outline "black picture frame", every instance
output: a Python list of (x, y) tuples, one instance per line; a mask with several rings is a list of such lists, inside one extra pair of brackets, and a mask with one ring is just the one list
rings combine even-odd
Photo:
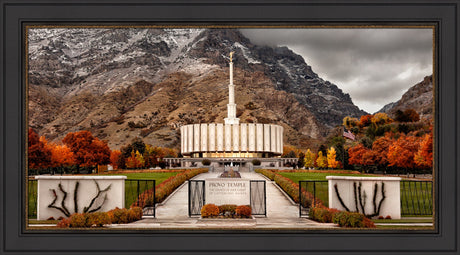
[[(1, 23), (1, 76), (0, 97), (0, 214), (0, 254), (260, 254), (458, 254), (459, 220), (459, 190), (457, 186), (459, 179), (457, 162), (460, 157), (458, 149), (459, 99), (458, 83), (459, 67), (459, 0), (402, 0), (398, 1), (370, 0), (322, 0), (282, 1), (232, 0), (219, 1), (147, 0), (92, 0), (0, 0), (2, 14)], [(401, 25), (432, 24), (436, 25), (435, 74), (433, 78), (436, 89), (435, 98), (435, 160), (436, 200), (435, 231), (384, 231), (371, 233), (359, 231), (326, 232), (322, 231), (276, 232), (220, 231), (168, 232), (118, 231), (104, 232), (84, 231), (61, 233), (33, 231), (26, 231), (24, 220), (23, 192), (24, 188), (23, 175), (25, 152), (25, 86), (25, 78), (22, 72), (24, 63), (23, 26), (30, 23), (41, 24), (151, 24), (253, 24), (366, 25)]]

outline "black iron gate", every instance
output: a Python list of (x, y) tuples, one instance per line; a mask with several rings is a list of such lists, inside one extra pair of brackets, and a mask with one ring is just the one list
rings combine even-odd
[(308, 216), (309, 210), (311, 206), (316, 204), (318, 197), (327, 198), (328, 194), (328, 180), (318, 180), (310, 181), (299, 181), (299, 217)]
[(266, 216), (266, 184), (265, 180), (251, 180), (250, 183), (250, 204), (252, 211), (252, 215), (261, 215)]
[(192, 216), (197, 216), (201, 215), (201, 209), (202, 207), (205, 203), (205, 181), (203, 180), (189, 180), (188, 183), (188, 205), (189, 217)]

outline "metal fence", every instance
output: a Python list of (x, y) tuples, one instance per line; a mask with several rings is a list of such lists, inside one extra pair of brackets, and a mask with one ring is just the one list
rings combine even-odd
[[(132, 204), (136, 202), (141, 194), (151, 189), (151, 191), (147, 196), (152, 197), (152, 205), (151, 203), (146, 210), (144, 207), (144, 216), (155, 216), (155, 209), (154, 211), (156, 201), (155, 200), (155, 180), (136, 180), (130, 179), (125, 181), (125, 208), (129, 208)], [(27, 199), (27, 209), (29, 218), (35, 218), (37, 215), (37, 180), (29, 179), (27, 189), (28, 190)], [(143, 195), (142, 199), (146, 197)]]
[[(400, 181), (401, 216), (431, 216), (433, 213), (433, 181), (405, 180)], [(321, 201), (326, 206), (328, 206), (328, 180), (312, 180), (310, 181), (299, 181), (299, 217), (307, 216), (310, 205), (308, 202), (310, 200), (314, 205), (317, 201)]]
[(125, 182), (125, 208), (128, 208), (139, 199), (147, 199), (150, 201), (145, 204), (141, 200), (141, 204), (144, 205), (143, 216), (151, 216), (155, 217), (155, 207), (156, 203), (155, 198), (155, 184), (156, 184), (155, 180), (146, 180), (126, 179)]

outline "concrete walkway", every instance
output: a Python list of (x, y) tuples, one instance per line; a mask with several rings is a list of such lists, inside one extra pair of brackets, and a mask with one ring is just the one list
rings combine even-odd
[[(144, 218), (143, 220), (128, 224), (122, 224), (114, 227), (130, 228), (175, 229), (275, 229), (310, 229), (335, 228), (336, 226), (330, 223), (324, 224), (315, 222), (305, 218), (299, 218), (299, 209), (272, 181), (265, 179), (262, 175), (255, 173), (247, 173), (241, 172), (242, 178), (254, 180), (266, 180), (266, 195), (267, 217), (256, 217), (252, 219), (202, 219), (198, 217), (188, 217), (188, 186), (186, 182), (172, 194), (161, 204), (157, 205), (156, 212), (156, 218)], [(216, 178), (219, 173), (203, 173), (192, 179), (197, 180), (204, 180), (208, 178)]]

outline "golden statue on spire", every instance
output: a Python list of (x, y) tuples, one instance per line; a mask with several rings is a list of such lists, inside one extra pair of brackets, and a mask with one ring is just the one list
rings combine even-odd
[(233, 51), (231, 51), (230, 54), (230, 62), (232, 62), (232, 57), (235, 52)]

